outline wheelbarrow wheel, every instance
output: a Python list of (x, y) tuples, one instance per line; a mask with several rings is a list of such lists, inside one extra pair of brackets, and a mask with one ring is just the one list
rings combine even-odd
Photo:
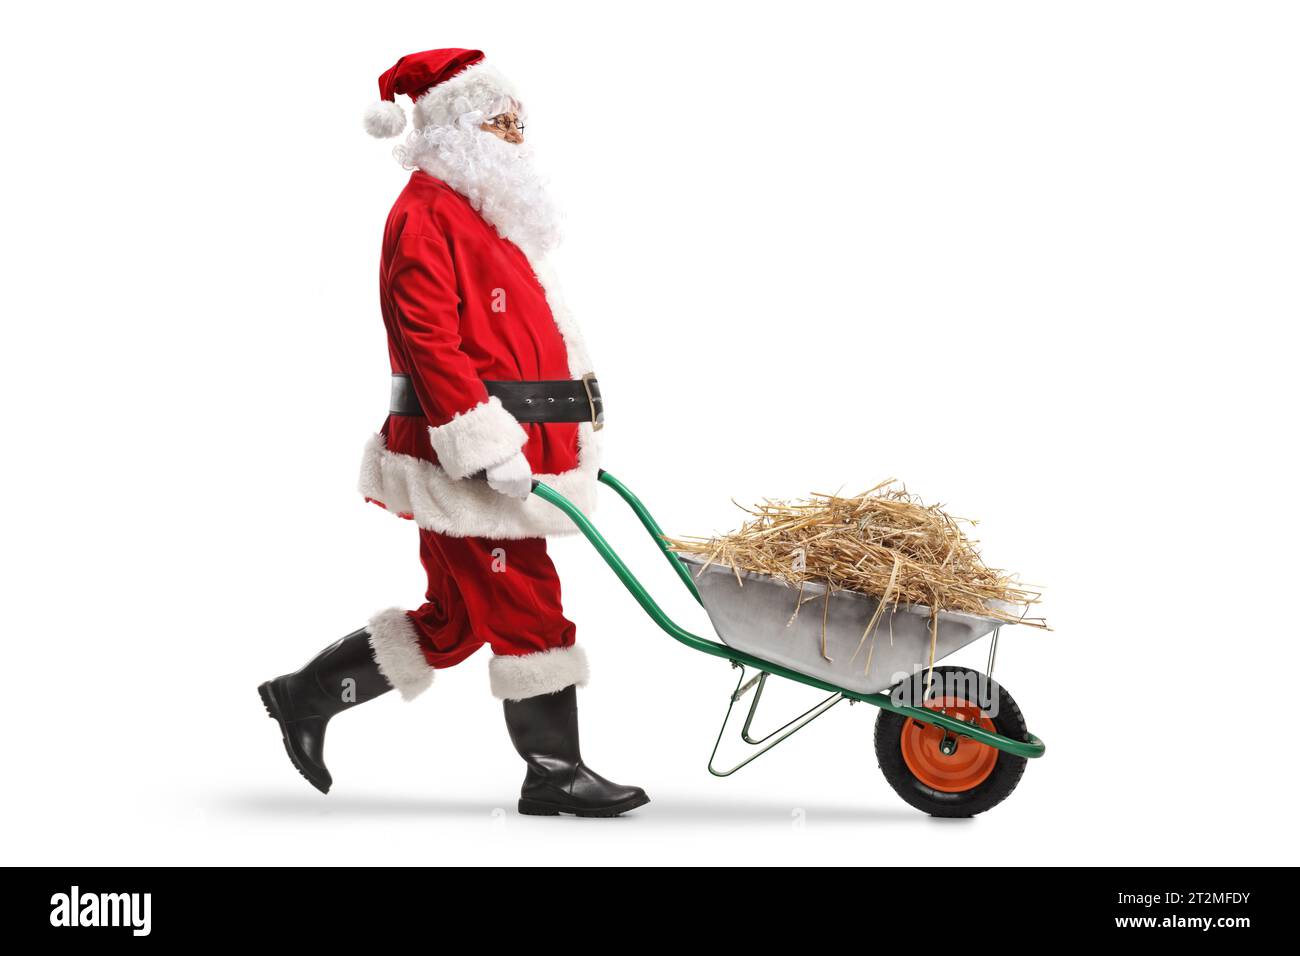
[[(882, 710), (876, 720), (875, 747), (879, 767), (892, 787), (910, 805), (936, 817), (969, 817), (995, 807), (1015, 789), (1024, 771), (1027, 760), (907, 717)], [(1001, 686), (978, 672), (963, 667), (934, 667), (934, 694), (927, 699), (925, 671), (894, 690), (906, 704), (935, 708), (1013, 739), (1028, 740), (1028, 729), (1017, 704)]]

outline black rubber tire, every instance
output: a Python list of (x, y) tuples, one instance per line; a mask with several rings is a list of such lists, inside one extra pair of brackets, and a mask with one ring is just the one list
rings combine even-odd
[[(901, 742), (902, 733), (910, 718), (881, 709), (875, 726), (875, 747), (878, 764), (888, 782), (908, 804), (933, 816), (953, 818), (969, 817), (992, 808), (1002, 801), (1017, 787), (1028, 760), (1001, 750), (990, 776), (973, 789), (954, 793), (938, 791), (922, 783), (909, 769), (902, 755)], [(956, 674), (965, 679), (977, 678), (988, 683), (988, 700), (997, 695), (997, 715), (991, 718), (998, 733), (1017, 740), (1029, 740), (1028, 729), (1019, 708), (1011, 696), (994, 681), (971, 669), (945, 666), (933, 668), (938, 681), (944, 674)], [(926, 677), (924, 671), (910, 680), (905, 692), (910, 692), (909, 701), (921, 701)], [(963, 740), (962, 745), (984, 746)]]

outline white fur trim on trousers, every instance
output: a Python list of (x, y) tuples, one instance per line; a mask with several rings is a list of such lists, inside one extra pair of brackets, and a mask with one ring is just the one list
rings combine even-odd
[(406, 611), (400, 608), (390, 608), (374, 615), (368, 624), (369, 642), (379, 670), (392, 686), (397, 689), (404, 700), (411, 701), (429, 687), (434, 680), (434, 669), (428, 663), (420, 647), (414, 627)]
[(589, 677), (588, 664), (584, 649), (576, 645), (522, 655), (494, 655), (489, 664), (490, 685), (493, 696), (503, 700), (519, 700), (560, 691), (571, 685), (586, 686)]

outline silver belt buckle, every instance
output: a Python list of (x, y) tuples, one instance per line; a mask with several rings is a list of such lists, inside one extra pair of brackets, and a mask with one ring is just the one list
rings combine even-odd
[(598, 420), (596, 401), (592, 392), (591, 383), (596, 377), (594, 373), (590, 372), (583, 375), (581, 380), (583, 384), (591, 413), (591, 423), (593, 427), (593, 431), (600, 431), (603, 427), (603, 422)]

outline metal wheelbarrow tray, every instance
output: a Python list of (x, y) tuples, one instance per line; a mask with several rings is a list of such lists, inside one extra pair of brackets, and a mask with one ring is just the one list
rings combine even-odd
[[(800, 589), (775, 576), (736, 570), (729, 566), (684, 556), (683, 561), (697, 569), (694, 576), (703, 605), (717, 633), (727, 645), (857, 693), (872, 694), (891, 688), (929, 666), (931, 649), (930, 608), (918, 604), (887, 608), (877, 623), (873, 636), (863, 643), (864, 632), (879, 604), (876, 597), (845, 590), (834, 591), (827, 602), (825, 585), (809, 581)], [(934, 657), (936, 662), (996, 630), (1001, 620), (943, 610), (939, 615)], [(870, 670), (865, 669), (870, 654)]]
[[(988, 809), (1006, 797), (1018, 783), (1028, 759), (1042, 756), (1044, 743), (1027, 729), (1020, 710), (1007, 692), (991, 680), (1001, 620), (941, 611), (934, 655), (936, 661), (991, 633), (987, 673), (949, 666), (922, 673), (930, 661), (929, 609), (914, 605), (885, 610), (876, 629), (870, 669), (866, 669), (867, 644), (854, 656), (877, 602), (867, 595), (839, 590), (826, 601), (823, 585), (805, 584), (803, 609), (788, 626), (799, 591), (772, 576), (741, 572), (739, 583), (733, 568), (686, 561), (667, 547), (662, 529), (642, 502), (618, 479), (602, 470), (598, 480), (614, 490), (637, 516), (685, 587), (706, 611), (722, 641), (709, 640), (684, 629), (667, 615), (591, 522), (572, 502), (545, 484), (534, 480), (532, 492), (566, 513), (648, 615), (663, 630), (686, 647), (729, 661), (740, 673), (707, 767), (715, 776), (729, 776), (845, 700), (880, 708), (874, 735), (877, 760), (889, 783), (906, 802), (934, 816), (965, 817)], [(762, 737), (751, 732), (766, 682), (774, 675), (825, 691), (830, 696)], [(753, 751), (729, 769), (715, 767), (718, 751), (736, 703), (753, 692), (740, 737)], [(960, 689), (978, 684), (976, 692)]]

